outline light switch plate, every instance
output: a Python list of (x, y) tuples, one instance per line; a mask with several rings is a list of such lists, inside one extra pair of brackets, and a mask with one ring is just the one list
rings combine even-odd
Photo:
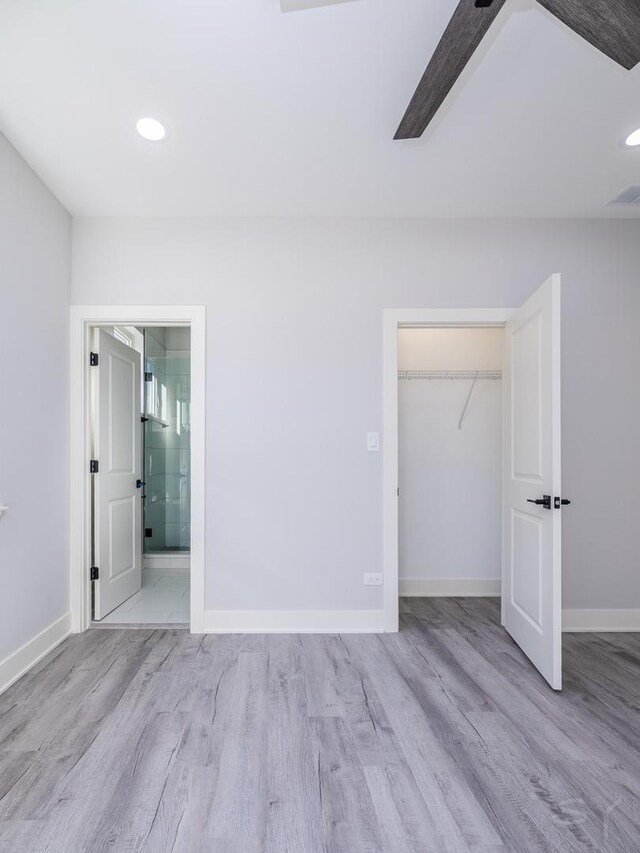
[(368, 432), (367, 435), (367, 450), (370, 452), (378, 452), (380, 448), (380, 438), (379, 433), (375, 432)]
[(363, 581), (364, 585), (382, 585), (383, 577), (381, 573), (365, 573)]

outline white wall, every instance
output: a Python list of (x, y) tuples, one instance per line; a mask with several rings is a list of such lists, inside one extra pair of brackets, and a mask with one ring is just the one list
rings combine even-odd
[[(9, 511), (0, 521), (0, 663), (69, 612), (68, 589), (68, 312), (70, 280), (70, 217), (2, 135), (0, 134), (0, 504), (9, 504)], [(9, 669), (0, 668), (0, 686)]]
[(502, 328), (401, 328), (398, 333), (398, 370), (502, 370), (504, 333)]
[[(401, 580), (499, 579), (501, 574), (501, 492), (502, 384), (500, 380), (481, 379), (476, 382), (460, 430), (458, 424), (471, 384), (471, 380), (431, 379), (401, 379), (398, 386), (399, 472), (399, 575)], [(503, 329), (400, 329), (398, 333), (398, 365), (400, 370), (502, 370)]]
[(366, 453), (365, 434), (381, 425), (382, 307), (518, 306), (553, 271), (563, 272), (563, 450), (564, 492), (574, 503), (564, 514), (565, 607), (640, 607), (640, 438), (640, 396), (635, 392), (640, 355), (640, 222), (349, 220), (117, 220), (81, 219), (74, 221), (73, 303), (203, 303), (207, 305), (207, 607), (219, 609), (368, 609), (381, 607), (381, 589), (362, 586), (362, 572), (381, 571), (381, 454)]

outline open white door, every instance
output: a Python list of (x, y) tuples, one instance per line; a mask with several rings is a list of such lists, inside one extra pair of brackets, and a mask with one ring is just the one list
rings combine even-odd
[(141, 509), (141, 489), (136, 486), (141, 477), (141, 423), (140, 356), (138, 352), (122, 343), (99, 328), (95, 333), (94, 350), (98, 357), (98, 365), (93, 369), (94, 429), (93, 457), (98, 463), (98, 472), (93, 475), (94, 566), (98, 568), (98, 577), (94, 583), (94, 618), (98, 621), (141, 588), (142, 548)]
[(552, 687), (559, 691), (562, 686), (561, 612), (561, 533), (560, 308), (560, 275), (553, 275), (507, 322), (505, 331), (504, 408), (505, 415), (503, 553), (502, 620), (506, 629)]

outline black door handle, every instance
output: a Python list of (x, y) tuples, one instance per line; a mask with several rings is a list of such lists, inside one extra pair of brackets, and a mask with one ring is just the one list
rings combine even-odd
[(567, 499), (563, 499), (559, 497), (554, 497), (554, 508), (559, 510), (562, 506), (566, 506), (571, 504), (571, 501)]
[(144, 480), (138, 479), (136, 482), (136, 488), (138, 489), (143, 488), (146, 484)]
[(541, 506), (545, 509), (551, 510), (551, 496), (545, 494), (542, 499), (538, 499), (534, 500), (533, 499), (529, 499), (526, 501)]

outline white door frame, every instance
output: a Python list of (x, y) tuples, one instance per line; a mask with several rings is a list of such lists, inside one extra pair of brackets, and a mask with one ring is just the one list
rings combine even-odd
[(91, 523), (89, 461), (90, 457), (89, 428), (90, 395), (89, 370), (90, 335), (92, 327), (106, 325), (189, 326), (191, 331), (191, 411), (190, 442), (191, 468), (190, 627), (192, 633), (204, 633), (205, 591), (205, 366), (206, 345), (205, 330), (206, 315), (204, 306), (72, 305), (70, 309), (70, 603), (72, 632), (85, 631), (91, 623), (89, 569), (90, 565)]
[(428, 309), (406, 308), (404, 309), (383, 309), (383, 524), (384, 632), (397, 632), (399, 628), (399, 565), (398, 542), (399, 536), (398, 521), (399, 444), (398, 437), (398, 329), (405, 327), (489, 327), (504, 326), (514, 309)]

